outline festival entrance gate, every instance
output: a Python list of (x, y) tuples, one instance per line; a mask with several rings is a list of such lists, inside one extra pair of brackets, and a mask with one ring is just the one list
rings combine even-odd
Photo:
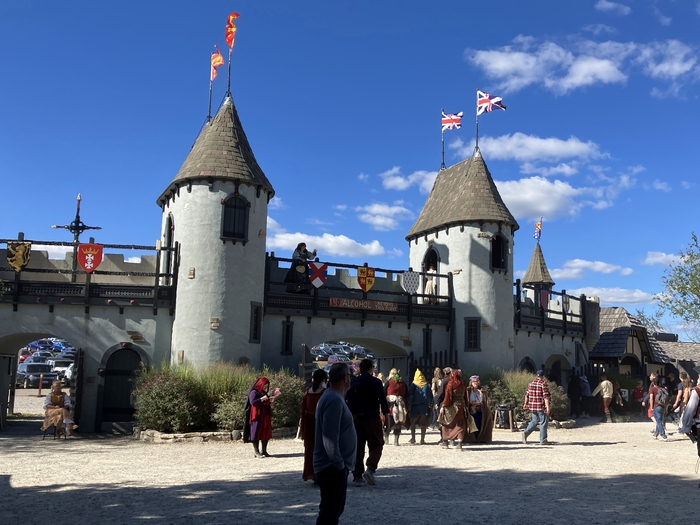
[[(111, 431), (121, 433), (131, 433), (135, 411), (132, 401), (133, 380), (135, 372), (141, 368), (142, 359), (138, 352), (128, 347), (117, 350), (107, 360), (106, 367), (99, 371), (100, 375), (104, 377), (104, 387), (98, 399), (98, 411), (96, 425), (96, 431)], [(99, 402), (101, 397), (101, 411)]]

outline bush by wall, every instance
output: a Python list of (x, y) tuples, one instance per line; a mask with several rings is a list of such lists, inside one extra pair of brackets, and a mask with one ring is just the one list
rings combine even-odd
[(264, 375), (270, 379), (272, 388), (279, 387), (282, 393), (273, 403), (273, 427), (296, 426), (300, 416), (301, 401), (304, 393), (304, 381), (287, 370), (274, 372), (267, 368), (261, 373), (249, 367), (219, 363), (200, 371), (186, 366), (172, 367), (166, 363), (157, 369), (144, 369), (136, 377), (133, 392), (135, 398), (136, 420), (139, 426), (162, 432), (182, 432), (200, 430), (228, 430), (241, 429), (243, 425), (243, 413), (248, 393), (258, 377)]

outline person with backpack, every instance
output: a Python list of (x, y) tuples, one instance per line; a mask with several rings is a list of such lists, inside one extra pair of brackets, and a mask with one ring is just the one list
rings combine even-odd
[(666, 386), (662, 386), (658, 376), (652, 379), (652, 384), (649, 390), (649, 402), (652, 409), (652, 413), (656, 424), (656, 428), (653, 434), (654, 439), (658, 439), (659, 434), (664, 442), (668, 441), (663, 424), (666, 410), (666, 408), (670, 400), (670, 394)]

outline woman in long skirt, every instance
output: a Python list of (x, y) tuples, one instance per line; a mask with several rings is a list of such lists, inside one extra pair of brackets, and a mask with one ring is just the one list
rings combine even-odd
[(71, 405), (70, 395), (62, 391), (62, 385), (60, 381), (53, 381), (51, 391), (46, 397), (43, 405), (45, 410), (45, 419), (41, 429), (43, 431), (53, 425), (55, 426), (55, 435), (59, 436), (62, 429), (65, 427), (66, 436), (75, 437), (74, 430), (76, 427), (70, 413)]
[(441, 428), (442, 446), (449, 449), (449, 441), (452, 440), (457, 448), (461, 450), (463, 442), (466, 436), (468, 421), (466, 410), (467, 405), (466, 396), (467, 390), (461, 379), (461, 370), (453, 370), (449, 380), (445, 388), (445, 394), (442, 407), (440, 412), (442, 421), (445, 421)]
[(466, 437), (466, 442), (489, 443), (492, 441), (493, 420), (486, 392), (481, 387), (479, 376), (474, 375), (470, 377), (470, 383), (467, 389), (467, 397), (469, 405), (469, 412), (473, 418), (477, 431), (468, 433)]
[[(260, 377), (256, 382), (249, 393), (246, 409), (246, 416), (244, 426), (244, 442), (253, 442), (255, 458), (270, 457), (270, 455), (267, 451), (267, 445), (272, 435), (271, 410), (271, 404), (280, 393), (277, 388), (272, 395), (268, 394), (270, 382), (266, 377)], [(262, 452), (260, 449), (260, 442), (262, 442)]]
[(315, 419), (316, 407), (321, 395), (325, 392), (327, 379), (327, 373), (322, 369), (317, 369), (312, 376), (312, 386), (307, 391), (302, 401), (301, 416), (301, 436), (304, 443), (304, 464), (302, 478), (305, 481), (310, 480), (315, 481), (315, 475), (313, 467), (313, 455), (315, 444)]

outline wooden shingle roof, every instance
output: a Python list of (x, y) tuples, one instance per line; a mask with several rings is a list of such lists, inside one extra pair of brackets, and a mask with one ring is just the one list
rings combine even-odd
[(700, 364), (700, 343), (682, 342), (656, 341), (658, 342), (658, 344), (669, 358), (681, 361), (691, 361), (697, 364)]
[(542, 251), (539, 242), (535, 246), (528, 269), (525, 274), (522, 280), (522, 284), (547, 284), (552, 286), (555, 284), (551, 277), (544, 259)]
[(160, 205), (167, 201), (169, 195), (180, 186), (188, 182), (198, 180), (232, 180), (257, 187), (269, 194), (268, 199), (274, 195), (274, 189), (257, 162), (242, 126), (232, 98), (228, 96), (213, 119), (204, 126), (176, 176), (156, 202)]
[(507, 208), (500, 195), (478, 148), (473, 156), (440, 172), (417, 220), (408, 233), (405, 239), (409, 241), (418, 236), (451, 226), (472, 223), (500, 223), (512, 226), (516, 231), (520, 226)]
[(600, 325), (600, 337), (590, 354), (591, 358), (621, 357), (626, 353), (628, 337), (634, 336), (638, 339), (642, 348), (655, 363), (666, 363), (670, 361), (657, 341), (647, 333), (646, 329), (635, 316), (631, 314), (621, 307), (606, 307), (600, 309), (599, 321)]

